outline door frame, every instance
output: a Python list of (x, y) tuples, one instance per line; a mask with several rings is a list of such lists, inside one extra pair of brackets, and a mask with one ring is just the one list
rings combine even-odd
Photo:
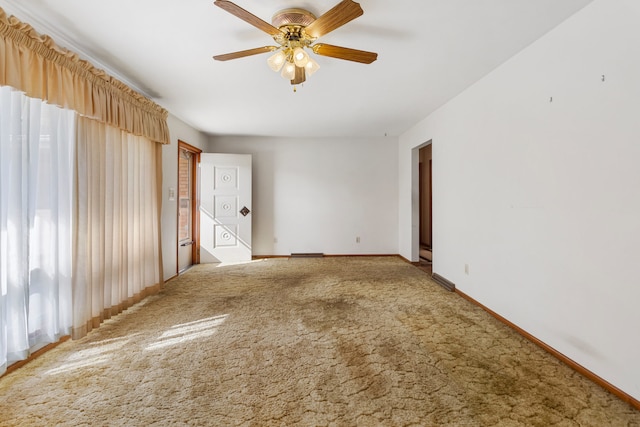
[[(420, 150), (428, 145), (432, 145), (432, 158), (433, 160), (433, 140), (431, 139), (415, 147), (411, 151), (411, 186), (412, 190), (411, 207), (411, 261), (415, 262), (419, 262), (420, 240), (421, 242), (420, 227), (421, 218), (420, 199)], [(434, 202), (433, 191), (433, 162), (432, 160), (431, 200), (431, 208)], [(431, 214), (431, 244), (433, 249), (433, 238), (434, 234), (433, 221), (433, 217)], [(432, 263), (435, 258), (432, 251)]]
[[(192, 265), (199, 264), (200, 245), (199, 214), (199, 206), (200, 202), (199, 197), (200, 180), (199, 167), (202, 150), (179, 139), (177, 148), (178, 154), (176, 161), (178, 165), (178, 186), (179, 188), (180, 150), (184, 150), (192, 153), (191, 175), (190, 179), (192, 183), (190, 196), (191, 204), (190, 208), (192, 213), (191, 218), (192, 242)], [(176, 227), (179, 237), (179, 211), (180, 207), (178, 202), (176, 209)], [(176, 252), (176, 266), (177, 274), (180, 274), (179, 261), (179, 249)], [(175, 243), (179, 246), (179, 240)]]

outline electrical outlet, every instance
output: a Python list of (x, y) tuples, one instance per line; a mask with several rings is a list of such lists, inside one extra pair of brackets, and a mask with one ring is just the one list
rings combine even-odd
[(356, 237), (356, 243), (360, 243), (360, 237), (358, 237), (360, 236)]
[(276, 237), (275, 236), (273, 240), (275, 245), (276, 244), (278, 243), (278, 238)]
[(469, 264), (465, 264), (464, 267), (464, 271), (466, 275), (469, 275)]

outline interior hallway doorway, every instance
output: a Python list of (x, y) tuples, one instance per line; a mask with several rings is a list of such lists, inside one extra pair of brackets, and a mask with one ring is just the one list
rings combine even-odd
[(433, 199), (432, 194), (432, 144), (430, 143), (419, 149), (419, 166), (418, 170), (419, 176), (418, 190), (419, 194), (419, 258), (420, 266), (430, 270), (433, 258), (433, 233), (432, 210)]

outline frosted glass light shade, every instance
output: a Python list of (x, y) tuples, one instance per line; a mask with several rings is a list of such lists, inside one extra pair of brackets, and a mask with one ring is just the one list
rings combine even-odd
[(282, 69), (281, 73), (282, 77), (288, 80), (293, 80), (295, 77), (295, 71), (296, 67), (294, 63), (288, 62), (286, 62), (286, 63)]
[(294, 62), (296, 66), (301, 67), (305, 67), (308, 62), (310, 58), (307, 52), (303, 50), (300, 46), (294, 50), (293, 55)]
[(316, 72), (320, 67), (318, 63), (310, 57), (309, 57), (307, 63), (304, 68), (305, 68), (305, 72), (307, 76), (310, 76)]
[(276, 72), (280, 71), (286, 61), (286, 56), (285, 54), (281, 49), (267, 59), (267, 62), (269, 66), (272, 70)]

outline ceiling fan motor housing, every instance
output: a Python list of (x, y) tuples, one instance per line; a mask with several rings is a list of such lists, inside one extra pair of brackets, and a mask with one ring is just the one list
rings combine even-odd
[(316, 17), (310, 12), (303, 9), (295, 8), (288, 9), (285, 9), (278, 12), (272, 17), (272, 25), (277, 28), (285, 26), (295, 26), (306, 27), (316, 20)]
[(282, 34), (272, 36), (276, 42), (285, 47), (293, 48), (300, 47), (308, 47), (315, 39), (307, 35), (304, 31), (306, 27), (316, 20), (316, 17), (311, 13), (305, 10), (304, 9), (285, 9), (275, 14), (272, 19), (273, 26), (279, 29)]

